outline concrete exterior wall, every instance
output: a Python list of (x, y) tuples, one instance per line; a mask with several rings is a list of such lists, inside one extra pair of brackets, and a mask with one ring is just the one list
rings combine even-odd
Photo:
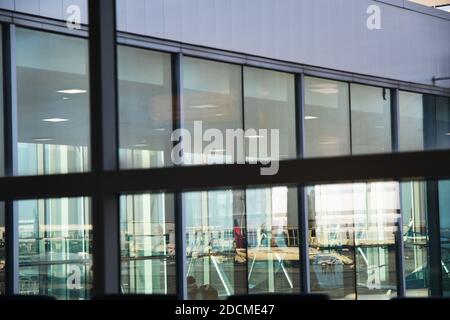
[[(450, 76), (450, 14), (402, 0), (183, 0), (118, 0), (118, 30), (188, 43), (334, 69), (419, 83), (430, 84), (433, 76)], [(67, 5), (80, 4), (84, 22), (87, 17), (86, 0), (0, 0), (0, 8), (41, 15), (59, 19), (65, 19)], [(381, 9), (381, 30), (369, 30), (366, 26), (368, 5), (377, 4)], [(450, 87), (450, 82), (446, 81), (438, 84)]]

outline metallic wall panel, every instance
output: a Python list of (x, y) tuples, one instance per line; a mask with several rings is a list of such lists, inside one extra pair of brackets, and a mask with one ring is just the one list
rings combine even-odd
[[(118, 0), (118, 30), (199, 45), (345, 71), (432, 85), (432, 76), (450, 76), (450, 14), (403, 0), (246, 0)], [(63, 19), (67, 16), (66, 9), (68, 4), (77, 3), (82, 7), (83, 20), (86, 20), (86, 0), (0, 0), (0, 8), (11, 9), (11, 3), (15, 10)], [(368, 5), (377, 4), (381, 10), (381, 30), (369, 30), (366, 26)], [(438, 85), (450, 87), (450, 81), (441, 81)]]

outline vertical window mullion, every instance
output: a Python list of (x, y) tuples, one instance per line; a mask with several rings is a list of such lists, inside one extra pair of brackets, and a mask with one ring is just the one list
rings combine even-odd
[[(402, 192), (401, 183), (399, 180), (399, 217), (397, 222), (398, 226), (396, 240), (396, 266), (397, 288), (397, 297), (405, 297), (406, 293), (405, 273), (404, 264), (404, 252), (403, 229)], [(399, 141), (399, 121), (400, 117), (399, 110), (399, 89), (391, 89), (391, 124), (392, 152), (397, 152), (400, 150)]]
[[(181, 191), (174, 192), (175, 207), (174, 205), (175, 215), (175, 236), (176, 278), (176, 286), (178, 299), (183, 300), (187, 300), (187, 285), (186, 281), (187, 273), (186, 264), (187, 266), (186, 251), (186, 219), (183, 213), (183, 204)], [(172, 55), (172, 92), (173, 102), (172, 106), (173, 120), (173, 130), (180, 129), (182, 125), (181, 118), (182, 120), (183, 91), (183, 57), (181, 53), (177, 53)]]
[[(10, 24), (8, 25), (3, 25), (3, 55), (4, 77), (4, 124), (5, 150), (4, 154), (5, 158), (5, 176), (13, 176), (17, 174), (17, 167), (18, 163), (17, 158), (18, 154), (17, 149), (18, 138), (17, 117), (17, 89), (15, 41), (15, 25)], [(16, 209), (16, 202), (8, 200), (5, 204), (6, 256), (6, 294), (11, 295), (19, 293), (19, 254), (18, 249), (19, 245), (18, 234), (18, 213)]]
[[(309, 256), (309, 242), (308, 236), (309, 232), (308, 227), (307, 204), (306, 197), (306, 186), (298, 186), (298, 219), (299, 231), (300, 277), (299, 276), (300, 284), (300, 292), (303, 294), (307, 294), (311, 292), (310, 283)], [(304, 123), (305, 113), (304, 74), (296, 74), (295, 78), (296, 102), (297, 122), (296, 120), (297, 134), (297, 158), (303, 158), (305, 153), (305, 132)]]
[(93, 246), (94, 294), (98, 296), (110, 294), (118, 294), (120, 290), (120, 223), (119, 200), (116, 194), (104, 194), (103, 189), (103, 172), (118, 169), (117, 90), (117, 57), (115, 20), (116, 20), (115, 0), (103, 0), (101, 1), (89, 1), (89, 39), (90, 91), (92, 170), (96, 180), (95, 190), (92, 196), (93, 220)]

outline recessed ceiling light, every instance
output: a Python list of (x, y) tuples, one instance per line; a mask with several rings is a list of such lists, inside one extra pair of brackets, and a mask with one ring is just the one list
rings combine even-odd
[(37, 138), (33, 139), (33, 141), (38, 142), (43, 142), (54, 141), (54, 139), (52, 138)]
[(449, 132), (445, 134), (448, 136), (450, 136), (450, 132)]
[(219, 113), (215, 115), (217, 116), (215, 117), (222, 117), (224, 115), (220, 113)]
[(59, 118), (48, 118), (47, 119), (43, 119), (41, 120), (45, 122), (58, 123), (65, 122), (69, 121), (69, 119)]
[(335, 94), (339, 92), (339, 89), (337, 84), (333, 83), (324, 83), (320, 84), (312, 85), (310, 88), (311, 93), (312, 92), (324, 94)]
[(319, 143), (321, 144), (319, 145), (334, 145), (338, 143), (335, 141), (323, 141)]
[(305, 116), (305, 120), (314, 120), (319, 118), (315, 116)]
[(76, 89), (67, 89), (65, 90), (59, 90), (56, 92), (63, 94), (76, 94), (87, 93), (87, 91), (86, 90)]
[(197, 109), (211, 109), (218, 108), (220, 107), (216, 105), (206, 104), (204, 105), (191, 105), (190, 108)]
[(157, 128), (155, 129), (153, 130), (155, 131), (165, 131), (165, 128)]
[(312, 92), (324, 94), (336, 94), (340, 91), (338, 89), (330, 88), (324, 88), (322, 89), (311, 89), (310, 91)]
[(62, 100), (69, 100), (71, 98), (65, 97), (63, 97)]
[(211, 153), (223, 153), (227, 150), (221, 149), (215, 149), (211, 150)]
[(250, 136), (246, 136), (246, 138), (251, 139), (256, 139), (263, 138), (263, 136), (259, 135), (248, 135)]
[(133, 145), (132, 147), (139, 148), (147, 147), (150, 145), (146, 144), (135, 144), (137, 145)]

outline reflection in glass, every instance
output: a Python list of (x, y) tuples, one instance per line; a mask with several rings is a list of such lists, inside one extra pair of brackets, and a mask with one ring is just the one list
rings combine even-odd
[(53, 296), (59, 299), (69, 299), (74, 300), (90, 298), (92, 278), (92, 230), (90, 210), (90, 202), (88, 198), (63, 198), (61, 199), (34, 200), (20, 201), (16, 203), (19, 219), (19, 293), (25, 295), (40, 295)]
[(186, 240), (188, 299), (208, 300), (223, 299), (231, 295), (241, 295), (247, 293), (247, 271), (246, 267), (247, 255), (247, 242), (244, 210), (245, 198), (243, 192), (235, 190), (199, 192), (184, 193), (182, 197), (183, 213), (186, 218)]
[(399, 91), (399, 149), (402, 151), (416, 151), (423, 150), (425, 146), (424, 133), (424, 118), (423, 95), (404, 91)]
[(304, 90), (305, 94), (305, 123), (306, 157), (321, 157), (328, 156), (347, 155), (351, 153), (350, 142), (350, 128), (349, 101), (349, 88), (347, 83), (317, 78), (305, 77), (305, 86)]
[(89, 104), (88, 53), (87, 40), (55, 34), (18, 28), (16, 33), (18, 114), (18, 175), (34, 175), (66, 173), (89, 171)]
[(175, 248), (174, 199), (173, 195), (162, 194), (125, 195), (120, 197), (121, 225), (121, 292), (125, 294), (176, 294), (175, 261)]
[(435, 119), (436, 123), (436, 149), (450, 149), (450, 98), (437, 96), (436, 99), (436, 115)]
[(371, 183), (367, 184), (326, 185), (307, 188), (307, 202), (309, 226), (309, 245), (311, 288), (312, 292), (325, 293), (334, 299), (389, 299), (396, 295), (395, 234), (399, 211), (398, 187), (397, 183)]
[(397, 287), (396, 260), (396, 235), (398, 231), (398, 223), (400, 216), (400, 210), (399, 187), (398, 183), (392, 182), (385, 182), (383, 183), (366, 183), (354, 184), (353, 206), (354, 214), (355, 240), (357, 296), (358, 300), (368, 299), (372, 300), (383, 299), (389, 299), (396, 296)]
[(262, 189), (250, 189), (246, 191), (248, 254), (248, 290), (250, 294), (273, 293), (299, 293), (299, 250), (297, 196), (297, 188), (275, 187)]
[[(215, 129), (221, 132), (224, 138), (226, 135), (226, 129), (237, 129), (243, 127), (242, 114), (242, 89), (241, 80), (242, 66), (187, 57), (183, 57), (183, 85), (184, 103), (181, 120), (181, 126), (190, 132), (192, 140), (194, 140), (194, 122), (201, 121), (203, 132), (209, 129)], [(198, 143), (199, 148), (195, 150), (195, 144), (193, 148), (190, 152), (184, 151), (184, 164), (200, 164), (223, 163), (231, 160), (231, 155), (224, 147), (213, 149), (206, 153), (203, 152), (205, 148), (211, 142)]]
[(351, 106), (352, 140), (352, 154), (362, 154), (385, 153), (390, 152), (392, 147), (391, 138), (391, 105), (390, 90), (382, 88), (366, 86), (357, 84), (351, 84)]
[[(4, 99), (0, 99), (0, 177), (4, 176), (5, 172), (4, 171), (5, 168), (4, 157), (4, 113), (3, 115), (4, 109)], [(3, 63), (0, 63), (0, 97), (4, 97), (4, 93), (3, 72)], [(0, 43), (3, 44), (2, 35), (2, 28), (0, 25)], [(0, 50), (0, 61), (3, 61), (3, 50)], [(1, 49), (1, 44), (0, 47)]]
[[(244, 67), (244, 101), (245, 111), (244, 116), (245, 122), (244, 129), (275, 129), (279, 130), (279, 150), (280, 160), (296, 157), (296, 140), (295, 86), (294, 75), (285, 73), (272, 71), (261, 69)], [(269, 146), (268, 155), (272, 154)], [(270, 138), (266, 141), (270, 142)]]
[(405, 284), (407, 296), (429, 296), (429, 273), (428, 250), (428, 233), (427, 214), (426, 191), (426, 182), (414, 181), (416, 182), (405, 182), (401, 184), (402, 213), (403, 219), (403, 228), (404, 254)]
[(119, 155), (121, 168), (126, 169), (159, 167), (171, 165), (170, 156), (172, 145), (170, 137), (172, 130), (172, 95), (171, 62), (170, 54), (162, 53), (125, 46), (118, 46), (119, 124), (119, 132), (120, 148)]

